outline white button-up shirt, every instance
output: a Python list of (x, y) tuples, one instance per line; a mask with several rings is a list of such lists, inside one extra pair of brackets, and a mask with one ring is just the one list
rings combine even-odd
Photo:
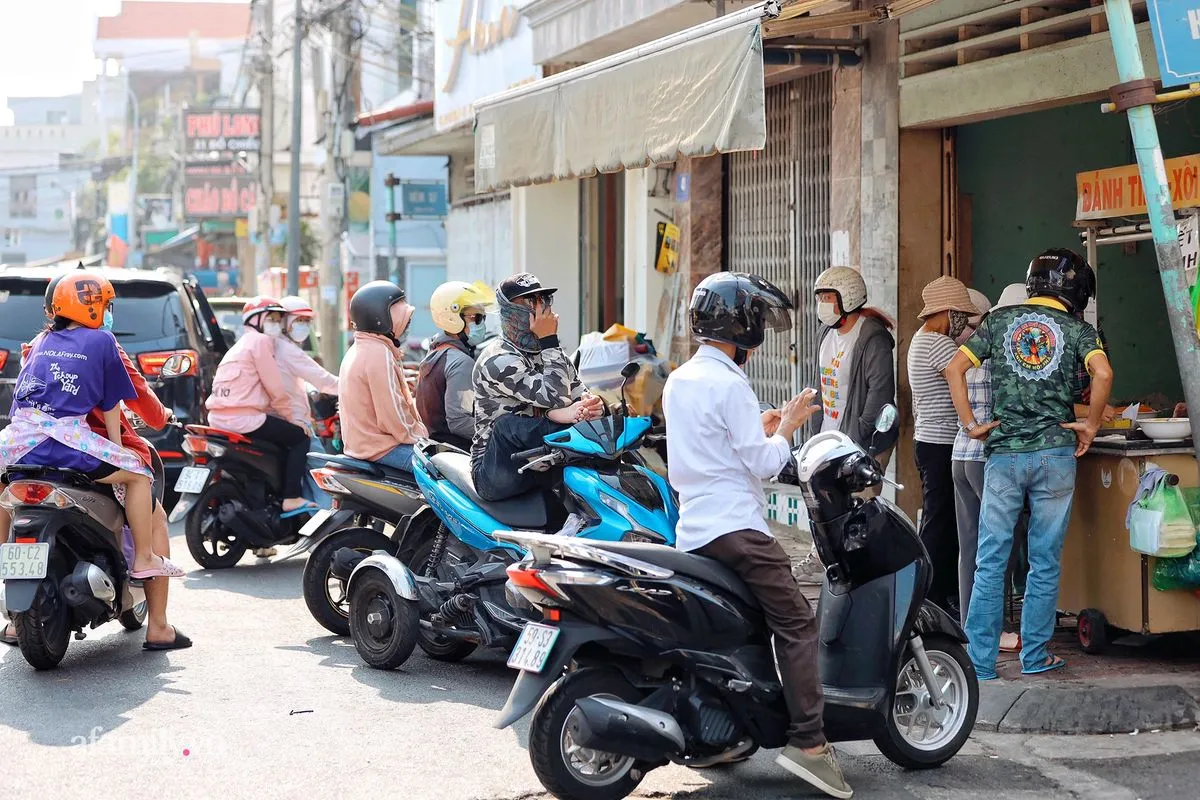
[(778, 474), (791, 456), (789, 442), (779, 435), (768, 437), (764, 433), (759, 405), (745, 372), (714, 346), (702, 345), (694, 356), (671, 374), (666, 383), (663, 399), (667, 436), (669, 480), (680, 497), (680, 518), (676, 533), (678, 550), (693, 551), (730, 532), (752, 529), (770, 535), (764, 519), (766, 500), (762, 482)]

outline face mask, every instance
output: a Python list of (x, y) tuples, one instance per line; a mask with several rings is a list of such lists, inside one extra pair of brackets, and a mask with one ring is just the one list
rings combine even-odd
[(103, 318), (102, 328), (106, 330), (111, 330), (113, 326), (113, 314), (111, 308), (105, 310)]
[(263, 326), (263, 333), (271, 337), (279, 337), (282, 333), (282, 324), (279, 322), (266, 322)]
[(828, 302), (818, 302), (817, 307), (817, 316), (820, 322), (829, 327), (835, 327), (839, 325), (843, 319), (836, 303)]
[(468, 327), (467, 342), (472, 346), (478, 346), (486, 339), (488, 332), (485, 324), (480, 323), (478, 324), (470, 324)]
[(969, 323), (970, 317), (967, 313), (956, 311), (949, 311), (949, 324), (950, 322), (949, 334), (950, 338), (957, 339), (967, 328)]
[(311, 329), (309, 324), (305, 323), (294, 323), (289, 332), (289, 336), (295, 343), (302, 343), (308, 339)]

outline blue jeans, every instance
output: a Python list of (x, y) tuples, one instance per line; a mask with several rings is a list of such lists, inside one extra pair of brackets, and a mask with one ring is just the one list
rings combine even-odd
[(413, 445), (400, 445), (395, 448), (383, 456), (374, 460), (374, 462), (386, 466), (410, 472), (412, 471), (412, 461), (414, 450)]
[(1076, 471), (1074, 447), (1062, 447), (1027, 453), (991, 455), (985, 466), (975, 577), (964, 631), (969, 639), (968, 652), (980, 678), (994, 678), (1003, 621), (1004, 583), (1017, 520), (1028, 494), (1031, 512), (1027, 539), (1029, 567), (1021, 621), (1022, 671), (1039, 668), (1049, 657), (1047, 646), (1055, 628), (1062, 550), (1071, 511)]

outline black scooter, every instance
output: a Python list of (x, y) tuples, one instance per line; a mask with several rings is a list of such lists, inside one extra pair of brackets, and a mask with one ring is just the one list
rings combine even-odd
[[(528, 551), (526, 559), (509, 567), (510, 584), (542, 612), (543, 622), (527, 624), (507, 663), (521, 671), (496, 727), (505, 728), (533, 710), (529, 746), (533, 768), (546, 789), (563, 800), (617, 800), (631, 793), (648, 770), (673, 762), (699, 768), (745, 759), (759, 747), (780, 748), (786, 744), (787, 711), (761, 610), (744, 582), (718, 562), (659, 545), (599, 542), (514, 532), (495, 535)], [(801, 486), (819, 555), (828, 568), (818, 608), (820, 672), (825, 699), (825, 733), (830, 742), (872, 739), (886, 757), (905, 768), (937, 767), (957, 754), (973, 728), (978, 706), (978, 683), (958, 625), (925, 598), (933, 570), (916, 530), (904, 513), (883, 498), (863, 500), (854, 495), (885, 480), (877, 462), (844, 434), (833, 432), (812, 437), (779, 480)], [(896, 410), (889, 405), (881, 416), (876, 430), (887, 433), (896, 423)]]

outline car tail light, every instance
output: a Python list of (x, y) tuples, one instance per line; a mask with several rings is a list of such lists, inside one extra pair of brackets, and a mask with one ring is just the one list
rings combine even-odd
[(185, 453), (194, 457), (201, 456), (216, 458), (222, 457), (226, 452), (226, 448), (222, 445), (211, 441), (205, 437), (191, 434), (184, 436), (182, 448)]
[(174, 350), (168, 351), (142, 353), (137, 356), (139, 368), (145, 376), (151, 377), (160, 375), (163, 366), (170, 357), (177, 354), (185, 355), (190, 357), (192, 365), (189, 371), (185, 375), (194, 376), (196, 372), (196, 365), (198, 361), (198, 354), (191, 350)]
[(8, 486), (0, 497), (0, 506), (10, 510), (16, 505), (52, 505), (62, 509), (75, 506), (75, 501), (59, 490), (52, 484), (33, 481), (17, 481)]
[(336, 479), (336, 471), (331, 469), (322, 467), (311, 470), (310, 473), (320, 488), (326, 492), (332, 494), (350, 494), (349, 490)]
[(0, 349), (0, 370), (3, 370), (5, 367), (10, 354), (10, 351), (4, 349)]

